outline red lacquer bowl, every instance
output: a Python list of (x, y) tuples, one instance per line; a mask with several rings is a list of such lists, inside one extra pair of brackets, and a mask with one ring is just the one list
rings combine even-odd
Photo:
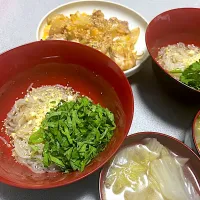
[[(0, 181), (7, 184), (23, 188), (38, 189), (47, 188), (51, 188), (64, 185), (69, 184), (83, 178), (92, 173), (105, 164), (114, 154), (120, 146), (127, 135), (132, 121), (134, 105), (133, 104), (133, 96), (131, 88), (124, 74), (118, 66), (110, 59), (98, 51), (86, 46), (72, 42), (62, 41), (40, 41), (24, 45), (11, 50), (0, 55), (0, 129), (3, 125), (3, 121), (17, 98), (22, 98), (29, 86), (33, 83), (33, 87), (38, 87), (44, 85), (53, 85), (58, 84), (71, 86), (82, 94), (90, 97), (95, 103), (99, 103), (103, 106), (108, 108), (114, 113), (117, 126), (113, 137), (105, 150), (101, 153), (87, 166), (83, 172), (75, 172), (67, 174), (59, 173), (48, 173), (38, 174), (34, 173), (26, 167), (16, 162), (11, 155), (11, 149), (0, 139)], [(9, 141), (9, 137), (4, 132), (0, 133), (2, 137)]]
[(153, 19), (149, 24), (146, 31), (146, 42), (147, 48), (152, 59), (152, 66), (155, 73), (158, 79), (167, 90), (167, 91), (176, 96), (181, 98), (182, 101), (186, 100), (187, 101), (192, 101), (192, 102), (200, 100), (200, 91), (193, 89), (177, 80), (171, 76), (168, 72), (161, 67), (156, 60), (158, 53), (160, 47), (166, 46), (170, 44), (175, 44), (179, 42), (182, 42), (186, 44), (193, 44), (200, 47), (200, 28), (199, 24), (200, 14), (200, 8), (180, 8), (178, 9), (173, 9), (160, 14)]
[(200, 156), (200, 149), (197, 144), (196, 138), (195, 127), (197, 120), (198, 117), (200, 117), (200, 110), (196, 115), (193, 122), (192, 133), (193, 141), (196, 149)]
[[(181, 157), (189, 158), (189, 160), (187, 163), (196, 178), (196, 183), (200, 183), (200, 158), (187, 146), (183, 143), (177, 139), (167, 135), (161, 133), (153, 132), (139, 132), (141, 133), (136, 133), (128, 136), (125, 140), (123, 144), (120, 149), (124, 148), (125, 147), (130, 146), (141, 143), (142, 140), (146, 138), (155, 138), (162, 144), (177, 155)], [(100, 199), (102, 200), (106, 200), (105, 196), (104, 187), (104, 182), (110, 163), (108, 162), (104, 167), (101, 172), (99, 181), (99, 185)], [(200, 188), (195, 187), (195, 188), (199, 195), (200, 195)], [(191, 177), (192, 174), (189, 174), (188, 177)]]

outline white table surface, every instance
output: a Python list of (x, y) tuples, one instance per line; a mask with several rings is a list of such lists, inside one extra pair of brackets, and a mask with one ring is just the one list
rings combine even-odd
[[(144, 69), (129, 79), (131, 85), (133, 90), (135, 109), (133, 122), (129, 134), (144, 131), (152, 131), (165, 133), (181, 140), (184, 140), (185, 133), (189, 130), (193, 119), (200, 106), (194, 105), (187, 105), (182, 104), (172, 97), (167, 95), (158, 84), (152, 71), (150, 59), (148, 59), (144, 64)], [(0, 0), (0, 53), (17, 46), (36, 40), (36, 29), (40, 20), (47, 12), (61, 4), (68, 2), (68, 0)], [(43, 190), (27, 190), (11, 187), (0, 183), (0, 200), (99, 200), (98, 183), (99, 171), (78, 182), (71, 185), (53, 189)], [(145, 17), (149, 21), (158, 14), (169, 9), (181, 7), (200, 7), (200, 0), (118, 0), (113, 1), (118, 2), (135, 10)]]

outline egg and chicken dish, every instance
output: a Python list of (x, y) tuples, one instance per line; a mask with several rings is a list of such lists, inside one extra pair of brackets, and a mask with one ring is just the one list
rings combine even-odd
[(94, 10), (91, 16), (85, 13), (76, 12), (75, 14), (70, 14), (69, 17), (59, 14), (52, 16), (47, 19), (47, 24), (44, 29), (43, 40), (66, 40), (80, 43), (91, 47), (96, 49), (105, 54), (118, 64), (120, 68), (124, 71), (130, 69), (136, 65), (136, 60), (140, 58), (134, 48), (139, 36), (140, 32), (140, 28), (138, 27), (132, 30), (129, 29), (128, 22), (118, 20), (115, 16), (109, 19), (105, 19), (104, 15), (101, 10)]

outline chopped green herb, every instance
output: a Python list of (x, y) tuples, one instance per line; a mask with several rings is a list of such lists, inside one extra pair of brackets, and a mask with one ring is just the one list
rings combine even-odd
[(106, 146), (112, 137), (116, 126), (114, 120), (114, 115), (106, 108), (101, 107), (99, 104), (95, 105), (87, 98), (83, 97), (75, 101), (66, 102), (64, 101), (60, 101), (56, 108), (52, 109), (47, 113), (45, 118), (42, 123), (40, 129), (36, 132), (32, 134), (29, 140), (29, 144), (33, 145), (40, 143), (44, 143), (43, 156), (43, 163), (46, 168), (52, 164), (59, 166), (62, 171), (68, 172), (78, 170), (83, 171), (86, 165), (88, 165), (95, 156), (105, 149)]
[(43, 142), (44, 140), (43, 136), (44, 136), (42, 132), (40, 131), (42, 130), (38, 130), (38, 131), (31, 135), (29, 139), (29, 144), (38, 144)]
[(180, 81), (189, 86), (195, 89), (200, 90), (200, 61), (194, 63), (184, 70), (180, 77)]
[(32, 152), (32, 156), (35, 155), (36, 152), (38, 152), (39, 148), (37, 145), (30, 145), (30, 146), (32, 150), (31, 154)]
[(177, 69), (179, 68), (169, 71), (171, 73), (182, 73), (184, 71), (181, 69)]
[(50, 158), (51, 162), (55, 163), (56, 165), (62, 168), (65, 168), (65, 166), (63, 162), (59, 159), (51, 155), (50, 154)]

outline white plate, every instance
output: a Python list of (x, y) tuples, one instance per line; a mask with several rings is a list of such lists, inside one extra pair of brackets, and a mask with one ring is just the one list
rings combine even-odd
[(138, 53), (143, 53), (143, 55), (142, 59), (138, 60), (135, 67), (132, 68), (124, 72), (126, 76), (127, 77), (128, 77), (134, 74), (140, 70), (142, 66), (142, 64), (147, 58), (149, 54), (148, 53), (145, 42), (145, 32), (148, 24), (146, 20), (139, 14), (133, 10), (130, 9), (126, 7), (116, 3), (105, 1), (101, 1), (97, 0), (97, 1), (84, 0), (82, 1), (71, 2), (60, 6), (52, 10), (43, 17), (38, 26), (36, 36), (37, 40), (41, 40), (43, 33), (44, 28), (47, 22), (47, 18), (51, 15), (56, 14), (63, 14), (67, 16), (78, 11), (83, 12), (90, 14), (92, 14), (92, 13), (94, 9), (98, 9), (102, 11), (107, 19), (111, 17), (116, 17), (120, 20), (123, 20), (128, 22), (129, 24), (129, 28), (132, 29), (136, 27), (140, 27), (140, 35), (135, 47), (135, 48)]

